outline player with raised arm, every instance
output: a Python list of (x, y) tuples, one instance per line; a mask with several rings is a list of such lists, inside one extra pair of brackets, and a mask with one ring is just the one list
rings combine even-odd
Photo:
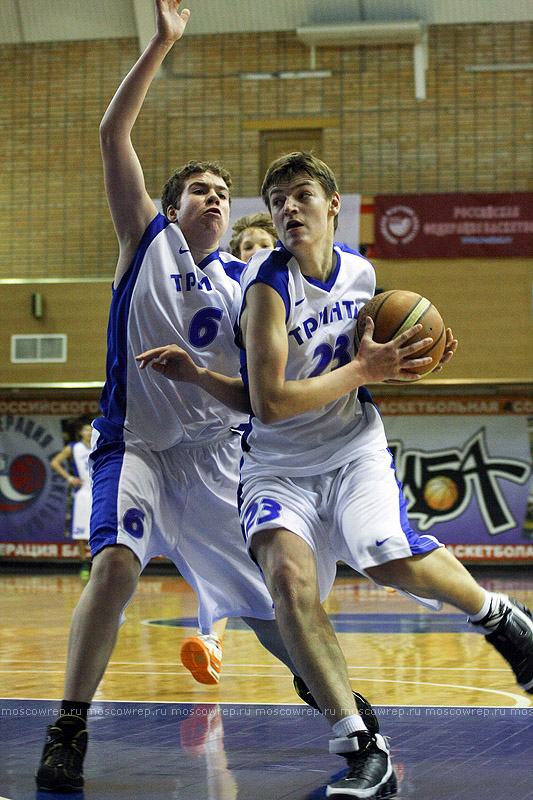
[(180, 10), (180, 0), (156, 0), (157, 32), (116, 92), (102, 120), (100, 134), (107, 197), (120, 248), (109, 318), (106, 381), (101, 398), (102, 416), (93, 423), (98, 437), (92, 454), (93, 506), (90, 542), (93, 559), (90, 579), (75, 610), (71, 627), (61, 717), (50, 727), (36, 778), (39, 789), (67, 794), (83, 788), (83, 764), (87, 743), (86, 723), (89, 707), (110, 658), (124, 610), (135, 591), (140, 573), (151, 558), (162, 554), (173, 561), (198, 595), (201, 633), (209, 634), (216, 619), (240, 615), (253, 628), (261, 642), (292, 669), (292, 665), (276, 626), (271, 598), (259, 570), (245, 551), (236, 505), (240, 435), (235, 429), (245, 420), (242, 411), (233, 412), (194, 385), (170, 383), (152, 371), (139, 371), (134, 356), (155, 341), (175, 340), (200, 363), (228, 375), (239, 375), (239, 356), (234, 344), (234, 327), (242, 298), (238, 278), (244, 264), (218, 249), (218, 244), (228, 225), (231, 179), (226, 170), (215, 162), (190, 162), (169, 178), (162, 195), (163, 214), (159, 214), (146, 189), (142, 169), (130, 135), (149, 87), (166, 55), (183, 34), (190, 14), (187, 9)]
[[(200, 631), (184, 640), (180, 652), (182, 664), (188, 668), (193, 676), (199, 683), (212, 684), (218, 683), (220, 675), (223, 646), (222, 638), (227, 624), (227, 618), (223, 618), (215, 623), (210, 634), (204, 634)], [(272, 249), (276, 245), (277, 235), (269, 214), (265, 212), (239, 217), (232, 226), (233, 235), (230, 242), (230, 248), (232, 255), (245, 262), (256, 252), (261, 249)]]

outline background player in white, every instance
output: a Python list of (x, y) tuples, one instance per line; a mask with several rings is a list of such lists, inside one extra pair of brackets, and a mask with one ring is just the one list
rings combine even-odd
[[(418, 325), (385, 345), (372, 341), (373, 323), (369, 318), (358, 353), (354, 356), (353, 340), (357, 311), (375, 293), (375, 275), (370, 263), (349, 248), (332, 244), (340, 200), (334, 175), (324, 163), (303, 152), (282, 157), (269, 168), (263, 186), (263, 199), (271, 211), (282, 247), (253, 256), (242, 276), (244, 298), (240, 329), (246, 353), (243, 375), (254, 413), (245, 439), (241, 476), (241, 520), (250, 550), (261, 567), (274, 600), (277, 620), (294, 664), (332, 727), (331, 751), (346, 756), (349, 772), (327, 788), (327, 796), (378, 797), (393, 793), (395, 781), (386, 740), (361, 718), (353, 702), (345, 661), (330, 622), (321, 605), (334, 580), (337, 560), (342, 560), (381, 585), (394, 586), (414, 596), (449, 603), (464, 611), (510, 664), (521, 687), (533, 693), (533, 622), (529, 610), (510, 598), (485, 591), (466, 570), (433, 536), (418, 536), (409, 528), (404, 497), (396, 478), (381, 419), (364, 384), (392, 379), (417, 380), (408, 367), (431, 362), (415, 356), (430, 340), (408, 344)], [(174, 380), (196, 381), (215, 394), (216, 377), (196, 368), (179, 348), (169, 346), (143, 354), (143, 361)], [(447, 347), (441, 363), (449, 361), (457, 345), (447, 328)], [(233, 403), (240, 404), (241, 386), (233, 381)], [(228, 380), (221, 380), (222, 390), (227, 392)]]
[(74, 613), (70, 634), (62, 715), (47, 731), (47, 739), (36, 778), (40, 789), (64, 793), (79, 791), (83, 785), (83, 763), (87, 742), (86, 719), (89, 706), (112, 653), (123, 611), (135, 591), (141, 570), (152, 556), (163, 555), (173, 560), (198, 595), (200, 629), (207, 635), (218, 618), (242, 615), (270, 651), (292, 666), (275, 624), (272, 602), (261, 575), (245, 551), (236, 508), (240, 435), (232, 430), (246, 419), (194, 386), (172, 384), (151, 371), (139, 370), (134, 356), (154, 341), (176, 340), (202, 364), (229, 375), (239, 375), (239, 358), (234, 343), (234, 328), (241, 299), (238, 276), (244, 264), (218, 251), (218, 242), (228, 226), (230, 175), (213, 162), (191, 162), (169, 179), (162, 194), (163, 216), (159, 214), (145, 187), (142, 169), (131, 141), (131, 132), (149, 87), (166, 54), (183, 34), (190, 13), (177, 0), (156, 0), (157, 32), (118, 89), (102, 120), (100, 133), (107, 197), (120, 248), (108, 326), (107, 378), (101, 398), (102, 416), (94, 422), (95, 447), (92, 453), (93, 505), (90, 542), (93, 558), (91, 576)]
[[(227, 625), (227, 617), (215, 622), (209, 635), (201, 632), (184, 640), (181, 649), (181, 658), (183, 665), (190, 670), (192, 675), (198, 682), (206, 684), (215, 684), (219, 682), (222, 661), (223, 643), (222, 639)], [(277, 234), (272, 222), (271, 215), (261, 210), (255, 214), (243, 216), (236, 220), (232, 227), (232, 237), (230, 243), (231, 253), (237, 258), (246, 262), (254, 253), (262, 249), (271, 249), (275, 247), (277, 242)]]
[(270, 214), (262, 211), (254, 214), (243, 216), (236, 220), (232, 227), (232, 237), (230, 243), (230, 249), (233, 255), (246, 262), (257, 252), (262, 249), (271, 249), (275, 247), (277, 242), (277, 233), (274, 227)]
[[(89, 539), (90, 520), (92, 503), (91, 481), (88, 466), (88, 460), (91, 448), (92, 427), (90, 423), (78, 425), (76, 432), (77, 440), (66, 445), (50, 462), (50, 466), (67, 481), (72, 488), (70, 518), (70, 531), (72, 539), (77, 542), (78, 556), (81, 566), (80, 577), (84, 580), (89, 577), (89, 563), (86, 557), (86, 543)], [(72, 465), (72, 472), (67, 471), (63, 465), (66, 461)]]

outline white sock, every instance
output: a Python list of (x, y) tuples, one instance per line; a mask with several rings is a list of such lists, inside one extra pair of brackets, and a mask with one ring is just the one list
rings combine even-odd
[(483, 590), (485, 594), (484, 602), (480, 610), (477, 614), (469, 616), (469, 621), (474, 622), (478, 622), (482, 620), (489, 613), (491, 609), (492, 599), (493, 595), (495, 597), (497, 596), (485, 590)]
[(332, 731), (336, 737), (345, 737), (352, 733), (363, 730), (368, 730), (361, 716), (357, 714), (353, 714), (341, 719), (332, 726)]
[(488, 633), (492, 632), (499, 625), (503, 618), (505, 611), (505, 597), (497, 593), (487, 593), (485, 601), (480, 611), (474, 616), (468, 618), (470, 622), (478, 625), (483, 621), (481, 628)]

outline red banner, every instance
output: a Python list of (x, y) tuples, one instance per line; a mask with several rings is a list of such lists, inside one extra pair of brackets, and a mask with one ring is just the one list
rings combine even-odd
[(436, 194), (380, 195), (375, 197), (375, 257), (395, 259), (404, 258), (524, 257), (533, 255), (533, 192), (510, 193), (458, 193)]

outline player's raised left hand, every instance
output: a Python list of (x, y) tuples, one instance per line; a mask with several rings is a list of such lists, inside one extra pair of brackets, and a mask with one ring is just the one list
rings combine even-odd
[(157, 33), (160, 37), (173, 42), (179, 40), (183, 35), (185, 28), (190, 16), (190, 10), (186, 8), (179, 10), (182, 0), (156, 0), (156, 11)]

